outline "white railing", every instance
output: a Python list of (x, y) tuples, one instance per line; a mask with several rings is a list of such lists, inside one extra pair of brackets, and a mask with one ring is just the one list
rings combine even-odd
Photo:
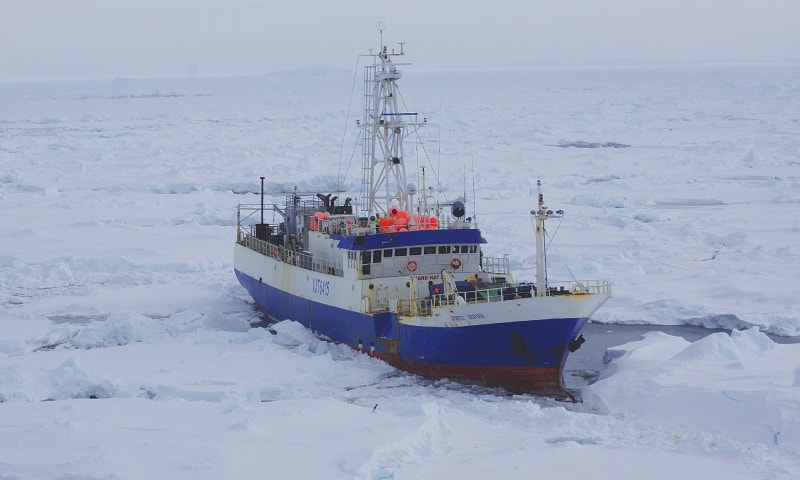
[(550, 282), (545, 296), (553, 296), (569, 294), (577, 295), (575, 294), (611, 295), (611, 283), (607, 280), (572, 280), (574, 281), (554, 282)]
[[(476, 303), (490, 303), (537, 297), (537, 289), (533, 284), (521, 283), (517, 284), (493, 285), (466, 291), (460, 291), (454, 294), (435, 294), (428, 298), (419, 300), (414, 307), (408, 306), (412, 311), (417, 310), (421, 316), (431, 315), (433, 307), (448, 305)], [(611, 296), (611, 283), (606, 280), (587, 280), (581, 281), (553, 282), (542, 296), (581, 295), (598, 295)]]
[(321, 258), (315, 258), (311, 254), (292, 250), (281, 245), (279, 245), (259, 239), (249, 234), (245, 234), (240, 242), (244, 246), (263, 255), (274, 258), (285, 263), (297, 266), (309, 270), (322, 273), (339, 276), (343, 276), (343, 271), (341, 262), (336, 262), (332, 260)]
[(482, 273), (493, 274), (500, 274), (505, 275), (510, 279), (510, 263), (507, 255), (500, 257), (481, 257), (480, 268)]
[(328, 234), (355, 235), (359, 236), (380, 233), (390, 233), (411, 230), (445, 230), (454, 228), (467, 229), (477, 228), (477, 224), (460, 221), (451, 222), (446, 219), (439, 222), (434, 226), (425, 228), (411, 225), (410, 229), (408, 224), (401, 225), (381, 226), (377, 225), (374, 220), (370, 220), (366, 217), (349, 214), (343, 215), (334, 215), (327, 218), (312, 218), (310, 225), (311, 231), (319, 231)]

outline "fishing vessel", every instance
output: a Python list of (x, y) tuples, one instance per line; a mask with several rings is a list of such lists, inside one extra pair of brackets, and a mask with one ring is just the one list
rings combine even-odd
[[(321, 337), (344, 344), (385, 361), (399, 369), (430, 378), (442, 378), (564, 399), (574, 398), (561, 382), (565, 360), (584, 340), (580, 332), (593, 313), (611, 296), (610, 282), (603, 280), (549, 281), (546, 265), (546, 221), (563, 218), (563, 211), (549, 209), (544, 203), (541, 182), (537, 182), (537, 200), (529, 215), (533, 226), (531, 248), (536, 250), (535, 282), (515, 282), (508, 255), (490, 256), (476, 219), (466, 216), (465, 202), (436, 200), (421, 171), (422, 189), (407, 180), (404, 141), (427, 123), (403, 105), (398, 87), (405, 51), (383, 47), (384, 24), (379, 24), (380, 49), (365, 55), (363, 117), (358, 122), (362, 147), (362, 178), (353, 195), (340, 202), (338, 194), (289, 192), (282, 204), (264, 205), (263, 176), (260, 204), (238, 205), (234, 268), (237, 278), (261, 309), (273, 320), (294, 319)], [(264, 221), (265, 210), (278, 214), (277, 221), (270, 225)]]

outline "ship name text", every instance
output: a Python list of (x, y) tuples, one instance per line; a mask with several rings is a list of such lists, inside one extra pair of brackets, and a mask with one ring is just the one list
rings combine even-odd
[(330, 292), (330, 281), (316, 278), (312, 278), (312, 293), (324, 296), (329, 296)]

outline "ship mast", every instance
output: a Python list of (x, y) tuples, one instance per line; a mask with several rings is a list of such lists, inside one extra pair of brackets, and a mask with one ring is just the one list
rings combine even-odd
[(414, 194), (414, 187), (406, 182), (405, 157), (403, 142), (405, 137), (414, 133), (419, 126), (416, 112), (403, 111), (396, 81), (403, 75), (397, 67), (407, 64), (393, 62), (393, 58), (404, 55), (402, 41), (399, 54), (383, 45), (383, 32), (387, 26), (380, 21), (377, 25), (381, 38), (381, 47), (378, 54), (370, 54), (373, 58), (373, 64), (365, 66), (365, 98), (363, 121), (359, 123), (363, 134), (362, 148), (363, 154), (362, 191), (366, 197), (366, 202), (361, 202), (361, 208), (366, 214), (379, 213), (386, 216), (391, 206), (396, 206), (401, 210), (410, 211), (412, 206), (409, 196)]
[(555, 213), (547, 208), (544, 203), (540, 180), (537, 180), (537, 199), (538, 197), (537, 209), (530, 211), (531, 219), (534, 224), (536, 241), (536, 296), (547, 296), (547, 275), (546, 256), (545, 229), (544, 224), (547, 219), (554, 218), (563, 218), (563, 211), (558, 209)]

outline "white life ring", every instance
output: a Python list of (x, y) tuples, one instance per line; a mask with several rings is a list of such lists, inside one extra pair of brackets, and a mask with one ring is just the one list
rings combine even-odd
[(409, 260), (406, 265), (406, 269), (410, 272), (412, 272), (416, 271), (418, 266), (417, 262), (413, 260)]

